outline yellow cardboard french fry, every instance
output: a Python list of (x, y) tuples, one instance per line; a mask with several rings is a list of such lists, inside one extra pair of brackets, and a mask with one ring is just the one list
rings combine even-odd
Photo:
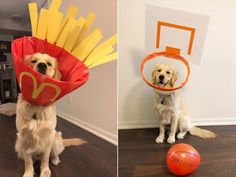
[(89, 54), (96, 46), (101, 40), (103, 37), (102, 35), (98, 35), (94, 37), (87, 43), (87, 45), (83, 47), (83, 48), (80, 52), (80, 53), (76, 55), (78, 58), (82, 59), (83, 63), (84, 62), (86, 58)]
[(63, 48), (66, 40), (69, 34), (71, 28), (76, 22), (76, 20), (72, 18), (69, 18), (65, 26), (62, 30), (62, 31), (59, 35), (58, 39), (56, 43), (56, 45)]
[[(83, 40), (77, 47), (74, 47), (76, 48), (72, 50), (72, 54), (76, 56), (80, 54), (80, 53), (86, 45), (90, 44), (91, 42), (90, 43), (88, 42), (94, 39), (94, 38), (99, 39), (101, 36), (101, 30), (97, 28), (98, 29), (96, 29), (88, 36), (84, 39)], [(81, 58), (80, 59), (81, 61)]]
[(30, 18), (31, 22), (32, 36), (36, 37), (37, 33), (38, 16), (37, 5), (36, 3), (35, 3), (29, 3), (28, 5)]
[(47, 37), (47, 41), (50, 43), (54, 44), (56, 40), (60, 30), (61, 22), (63, 17), (63, 13), (54, 11), (50, 11), (49, 9), (49, 18), (48, 16), (49, 20), (48, 25)]
[(117, 34), (114, 35), (105, 41), (95, 48), (91, 54), (90, 55), (91, 57), (94, 56), (105, 48), (109, 47), (107, 46), (112, 46), (116, 44), (117, 42)]
[(99, 65), (104, 64), (111, 61), (116, 59), (117, 57), (117, 52), (113, 52), (113, 53), (106, 56), (102, 58), (97, 62), (90, 66), (88, 67), (91, 68), (92, 68)]
[(72, 26), (69, 34), (65, 44), (64, 49), (68, 51), (69, 52), (71, 52), (74, 46), (80, 31), (82, 28), (85, 22), (85, 19), (82, 17), (80, 17), (78, 21)]
[(88, 18), (87, 16), (86, 22), (81, 31), (76, 42), (76, 46), (82, 42), (90, 28), (94, 21), (96, 17), (96, 14), (91, 12), (88, 14)]
[(63, 27), (69, 18), (75, 18), (78, 11), (78, 8), (76, 6), (70, 5), (68, 10), (66, 14), (63, 19), (62, 23), (62, 27)]
[(61, 0), (52, 0), (51, 4), (49, 8), (50, 11), (58, 11), (62, 2)]
[(49, 10), (42, 8), (40, 12), (40, 13), (37, 29), (37, 37), (40, 39), (45, 40), (47, 32), (49, 19), (48, 17), (49, 15)]
[(97, 62), (95, 61), (100, 61), (98, 60), (109, 54), (113, 52), (113, 50), (114, 50), (112, 46), (109, 46), (107, 47), (102, 50), (99, 51), (101, 52), (96, 53), (96, 55), (91, 56), (90, 54), (86, 59), (84, 63), (86, 66), (90, 66), (95, 63)]

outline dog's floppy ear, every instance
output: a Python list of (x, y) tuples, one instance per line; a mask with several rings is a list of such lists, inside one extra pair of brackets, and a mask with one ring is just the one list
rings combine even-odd
[(177, 76), (176, 71), (173, 70), (172, 77), (170, 81), (170, 85), (173, 89), (175, 83), (177, 80)]
[(157, 70), (155, 67), (152, 72), (152, 82), (155, 86), (157, 83), (157, 79), (156, 76), (157, 78), (156, 74)]
[(60, 72), (56, 67), (55, 69), (55, 73), (53, 77), (53, 78), (57, 80), (61, 80), (62, 76)]

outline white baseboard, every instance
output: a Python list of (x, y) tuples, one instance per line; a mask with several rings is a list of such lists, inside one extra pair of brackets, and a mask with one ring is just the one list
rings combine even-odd
[(131, 129), (146, 128), (153, 128), (158, 127), (158, 124), (156, 120), (134, 120), (132, 121), (119, 121), (119, 129)]
[(116, 135), (102, 129), (98, 127), (87, 122), (81, 120), (76, 117), (70, 115), (62, 111), (58, 110), (57, 111), (57, 115), (62, 118), (72, 123), (93, 134), (115, 145), (118, 145), (118, 139)]
[(200, 126), (217, 126), (232, 125), (236, 125), (236, 117), (208, 117), (204, 118), (200, 118), (192, 119), (191, 121), (193, 125)]
[[(195, 118), (191, 120), (191, 122), (193, 125), (200, 126), (215, 126), (232, 125), (236, 125), (236, 117), (208, 117), (204, 118)], [(119, 124), (119, 129), (130, 129), (147, 128), (154, 128), (158, 127), (158, 124), (156, 120), (135, 120), (131, 121), (120, 121)]]

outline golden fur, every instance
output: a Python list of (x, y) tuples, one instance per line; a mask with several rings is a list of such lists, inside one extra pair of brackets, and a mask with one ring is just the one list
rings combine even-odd
[[(169, 136), (167, 140), (168, 143), (175, 143), (175, 135), (178, 130), (177, 138), (182, 140), (187, 132), (193, 135), (203, 138), (213, 138), (216, 136), (213, 132), (196, 127), (191, 125), (190, 122), (189, 115), (184, 108), (181, 96), (175, 92), (170, 94), (163, 94), (154, 89), (154, 109), (158, 119), (160, 128), (160, 132), (159, 135), (156, 139), (156, 143), (163, 143), (165, 134), (166, 125), (170, 125), (170, 131)], [(163, 88), (173, 88), (175, 83), (177, 79), (176, 70), (175, 72), (173, 65), (159, 64), (153, 69), (152, 76), (153, 80), (153, 84)]]
[[(71, 139), (63, 140), (61, 133), (55, 130), (57, 122), (55, 103), (45, 106), (38, 106), (32, 105), (24, 99), (20, 93), (18, 97), (17, 108), (16, 124), (17, 132), (17, 140), (15, 145), (15, 149), (19, 157), (25, 161), (25, 171), (23, 177), (33, 177), (34, 175), (33, 163), (34, 157), (39, 156), (41, 159), (41, 172), (40, 177), (51, 177), (51, 172), (49, 168), (49, 159), (51, 155), (51, 161), (55, 166), (60, 162), (59, 158), (59, 154), (64, 150), (65, 146), (76, 145), (86, 143), (82, 140), (77, 138)], [(45, 74), (49, 77), (60, 80), (61, 79), (61, 75), (57, 67), (58, 67), (57, 60), (54, 58), (46, 54), (37, 53), (30, 56), (25, 56), (25, 63), (29, 66), (35, 70)], [(41, 64), (41, 68), (37, 67)]]

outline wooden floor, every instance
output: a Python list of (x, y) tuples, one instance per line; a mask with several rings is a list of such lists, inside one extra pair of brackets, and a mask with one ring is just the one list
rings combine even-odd
[[(167, 152), (171, 145), (166, 143), (162, 144), (157, 144), (154, 142), (158, 132), (158, 129), (139, 129), (137, 130), (121, 130), (119, 133), (119, 177), (171, 177), (175, 176), (168, 171), (165, 161), (165, 157)], [(210, 130), (212, 130), (219, 136), (214, 139), (204, 140), (197, 137), (192, 136), (188, 134), (184, 140), (177, 140), (176, 144), (177, 143), (186, 143), (191, 145), (195, 147), (200, 153), (202, 158), (202, 162), (199, 168), (195, 172), (187, 177), (236, 177), (236, 126), (219, 126), (215, 127), (204, 127)]]
[[(72, 137), (79, 137), (89, 143), (79, 146), (69, 147), (60, 155), (61, 163), (57, 166), (49, 165), (52, 172), (52, 177), (117, 177), (117, 150), (116, 146), (112, 145), (101, 139), (66, 121), (59, 118), (57, 131), (58, 130), (62, 131), (63, 137), (67, 138)], [(16, 137), (15, 118), (12, 118), (0, 115), (0, 177), (22, 177), (24, 168), (24, 164), (23, 161), (18, 159), (17, 155), (14, 150), (14, 145)], [(36, 172), (35, 177), (40, 176)], [(37, 165), (35, 170), (38, 171)]]

